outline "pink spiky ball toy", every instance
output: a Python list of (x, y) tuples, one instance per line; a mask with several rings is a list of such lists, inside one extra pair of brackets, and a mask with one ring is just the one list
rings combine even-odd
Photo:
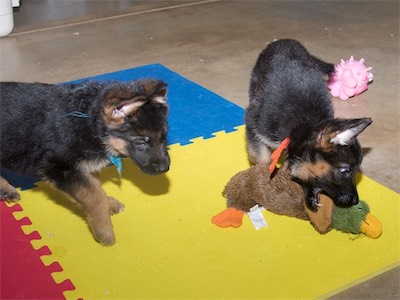
[(364, 58), (361, 58), (358, 62), (352, 55), (349, 60), (344, 61), (343, 58), (339, 64), (335, 65), (335, 71), (330, 76), (328, 82), (328, 87), (331, 91), (332, 96), (340, 98), (342, 100), (346, 100), (351, 97), (358, 95), (368, 89), (368, 85), (373, 79), (373, 75), (370, 71), (373, 67), (366, 67)]

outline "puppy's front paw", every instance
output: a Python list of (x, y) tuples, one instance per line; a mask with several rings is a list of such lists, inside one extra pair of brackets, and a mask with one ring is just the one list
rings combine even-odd
[(109, 202), (110, 209), (110, 213), (111, 215), (120, 213), (124, 210), (125, 206), (120, 202), (114, 198), (112, 197), (107, 197)]
[(0, 199), (9, 202), (18, 202), (20, 199), (20, 195), (14, 187), (10, 186), (10, 188), (0, 190)]
[(104, 246), (109, 246), (114, 245), (116, 241), (114, 233), (110, 220), (109, 222), (104, 222), (97, 223), (93, 222), (89, 222), (89, 225), (91, 229), (93, 235), (96, 240)]
[(93, 230), (93, 234), (96, 240), (104, 246), (109, 246), (114, 245), (116, 241), (114, 233), (112, 231), (110, 232), (108, 231), (104, 232), (95, 230), (94, 232)]
[(100, 213), (95, 214), (87, 216), (88, 223), (92, 233), (95, 239), (104, 246), (110, 246), (115, 244), (115, 237), (111, 220), (108, 210), (105, 210)]

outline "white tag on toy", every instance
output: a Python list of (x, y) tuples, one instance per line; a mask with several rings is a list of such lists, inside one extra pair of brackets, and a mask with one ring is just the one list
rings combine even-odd
[(267, 223), (266, 222), (262, 213), (262, 209), (264, 209), (257, 204), (254, 206), (253, 206), (247, 214), (248, 215), (256, 230), (258, 230), (264, 227), (268, 227)]

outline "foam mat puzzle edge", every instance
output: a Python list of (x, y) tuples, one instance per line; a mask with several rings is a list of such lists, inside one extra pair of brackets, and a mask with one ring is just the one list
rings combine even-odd
[[(46, 258), (51, 257), (51, 251), (46, 245), (35, 246), (33, 245), (41, 240), (40, 234), (35, 230), (31, 221), (19, 203), (10, 204), (3, 201), (0, 205), (2, 222), (6, 219), (15, 221), (7, 223), (7, 229), (2, 228), (1, 241), (1, 267), (2, 265), (1, 279), (0, 298), (5, 299), (27, 298), (54, 299), (63, 299), (63, 293), (67, 290), (71, 290), (75, 288), (71, 281), (61, 276), (59, 280), (55, 280), (54, 274), (62, 272), (62, 268), (57, 262), (53, 261), (45, 262)], [(33, 280), (40, 277), (40, 281)], [(9, 253), (10, 248), (14, 253)]]
[(74, 289), (73, 283), (62, 274), (63, 270), (61, 266), (58, 262), (53, 259), (52, 254), (53, 254), (49, 247), (43, 243), (43, 240), (41, 235), (38, 231), (34, 230), (34, 226), (30, 220), (28, 215), (27, 217), (22, 209), (12, 213), (20, 225), (23, 232), (28, 237), (33, 248), (39, 256), (44, 266), (51, 275), (55, 282), (59, 287), (63, 286), (64, 291)]

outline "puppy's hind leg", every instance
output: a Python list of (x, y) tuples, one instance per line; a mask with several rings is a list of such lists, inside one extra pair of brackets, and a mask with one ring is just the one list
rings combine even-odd
[(20, 195), (17, 191), (13, 186), (9, 184), (7, 180), (0, 176), (0, 199), (3, 200), (3, 199), (9, 202), (16, 202), (20, 200)]

